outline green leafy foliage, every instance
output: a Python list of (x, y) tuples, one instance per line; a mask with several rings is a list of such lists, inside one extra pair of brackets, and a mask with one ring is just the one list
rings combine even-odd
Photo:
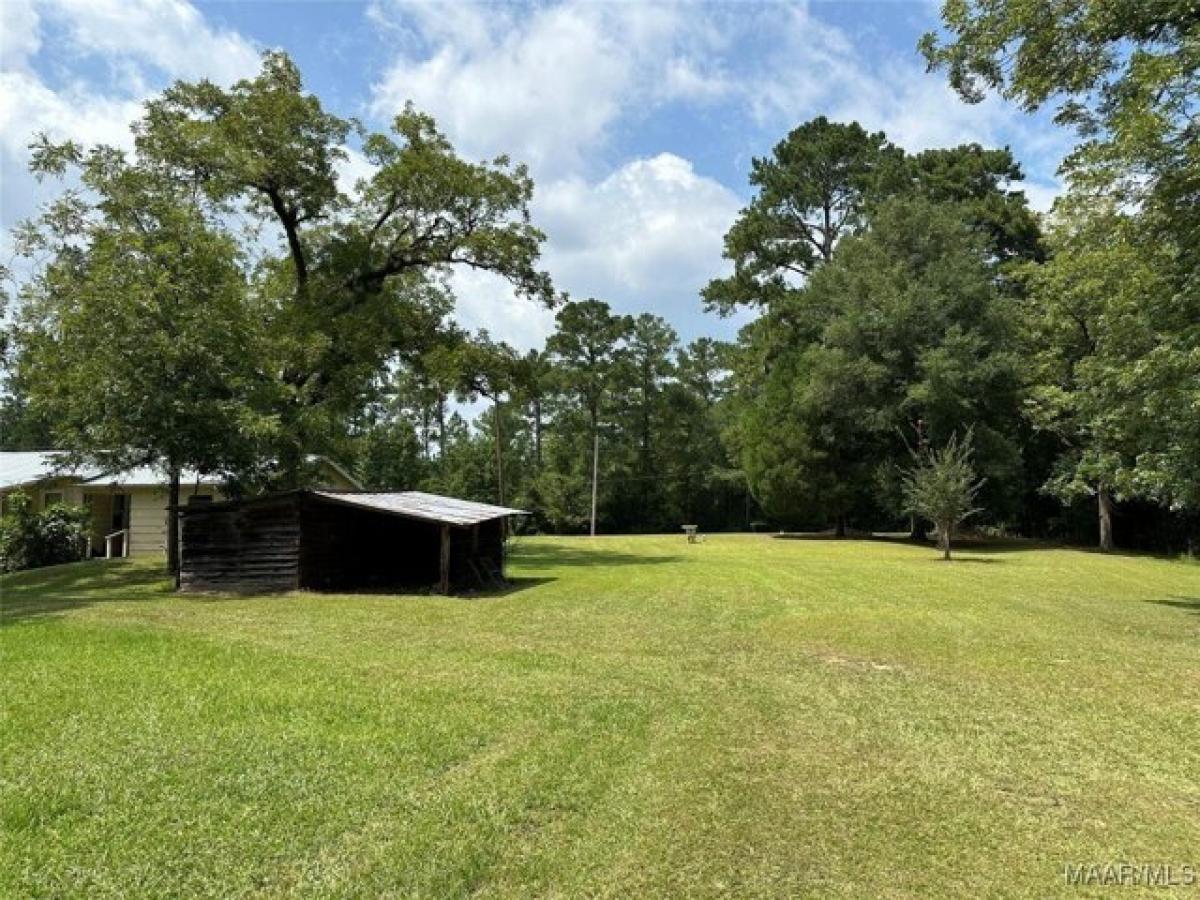
[[(456, 265), (494, 273), (537, 302), (557, 301), (551, 282), (536, 266), (543, 235), (528, 221), (533, 185), (525, 169), (502, 158), (478, 164), (461, 159), (430, 118), (408, 107), (396, 115), (390, 134), (359, 134), (372, 172), (351, 189), (342, 189), (336, 174), (357, 124), (332, 114), (304, 87), (299, 71), (284, 53), (268, 52), (259, 73), (226, 89), (207, 81), (176, 83), (146, 105), (146, 113), (135, 125), (136, 151), (131, 158), (107, 146), (88, 150), (42, 140), (34, 147), (33, 166), (38, 176), (57, 176), (78, 167), (85, 191), (66, 190), (20, 234), (20, 249), (52, 259), (24, 306), (32, 310), (23, 373), (47, 369), (34, 363), (63, 348), (55, 327), (106, 316), (89, 335), (68, 333), (80, 364), (52, 373), (22, 389), (44, 406), (84, 408), (56, 417), (71, 448), (119, 450), (209, 470), (218, 464), (233, 470), (243, 486), (289, 485), (302, 481), (306, 452), (347, 452), (349, 424), (376, 400), (379, 387), (400, 360), (426, 357), (453, 335), (446, 321), (453, 304), (444, 277)], [(236, 440), (243, 432), (254, 439), (247, 458), (228, 459)], [(125, 361), (130, 383), (98, 376)], [(122, 297), (112, 311), (98, 307), (102, 296)], [(100, 404), (94, 394), (110, 383), (112, 398)], [(171, 436), (189, 448), (185, 454), (166, 442)]]
[(1200, 481), (1197, 477), (1196, 405), (1200, 399), (1200, 301), (1194, 293), (1176, 289), (1177, 255), (1175, 248), (1147, 234), (1136, 216), (1107, 203), (1072, 195), (1058, 205), (1049, 238), (1054, 255), (1046, 264), (1025, 269), (1029, 292), (1024, 319), (1039, 370), (1026, 407), (1031, 422), (1060, 441), (1061, 452), (1047, 490), (1065, 499), (1111, 491), (1118, 499), (1143, 498), (1178, 508), (1200, 505)]
[(86, 554), (91, 528), (91, 517), (86, 509), (65, 504), (55, 504), (40, 512), (34, 512), (32, 499), (20, 490), (7, 493), (4, 499), (4, 514), (0, 518), (0, 572), (10, 572), (82, 560)]
[(864, 233), (844, 239), (833, 259), (817, 270), (790, 300), (743, 333), (735, 418), (729, 433), (755, 494), (770, 513), (800, 525), (844, 524), (849, 518), (874, 523), (901, 512), (879, 487), (879, 478), (890, 479), (908, 454), (903, 437), (917, 428), (934, 441), (970, 426), (977, 428), (984, 471), (999, 484), (994, 508), (1001, 514), (1014, 512), (1013, 484), (1021, 484), (1021, 458), (1015, 432), (1020, 396), (1015, 307), (997, 287), (994, 259), (987, 242), (956, 204), (938, 204), (920, 197), (898, 197), (878, 205)]
[(954, 532), (967, 518), (982, 510), (974, 504), (984, 482), (976, 477), (972, 461), (972, 431), (968, 429), (960, 441), (957, 433), (951, 435), (944, 445), (914, 452), (915, 463), (903, 473), (903, 494), (908, 511), (926, 519), (937, 528), (939, 545), (946, 560), (951, 559), (951, 543)]
[(1062, 168), (1072, 182), (1091, 195), (1102, 193), (1144, 211), (1143, 226), (1180, 247), (1182, 265), (1193, 279), (1200, 270), (1200, 253), (1195, 236), (1200, 225), (1196, 196), (1200, 186), (1200, 146), (1196, 126), (1195, 98), (1200, 87), (1200, 23), (1193, 5), (1185, 0), (1112, 0), (1102, 3), (1079, 3), (1072, 0), (950, 0), (943, 5), (942, 17), (947, 37), (927, 33), (920, 45), (931, 67), (945, 69), (954, 88), (969, 102), (979, 102), (992, 90), (1032, 110), (1057, 102), (1057, 121), (1076, 128), (1081, 140)]
[(839, 239), (859, 227), (869, 199), (882, 193), (884, 183), (895, 176), (901, 152), (888, 143), (882, 133), (867, 133), (858, 123), (840, 124), (820, 117), (796, 128), (774, 148), (771, 157), (753, 159), (750, 180), (757, 193), (753, 201), (741, 214), (725, 238), (725, 257), (734, 263), (734, 275), (711, 282), (702, 293), (709, 308), (727, 315), (740, 306), (770, 307), (793, 288), (797, 279), (809, 274), (821, 263), (829, 260)]

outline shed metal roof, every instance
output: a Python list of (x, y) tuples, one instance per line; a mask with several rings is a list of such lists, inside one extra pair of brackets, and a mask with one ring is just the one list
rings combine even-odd
[(481, 503), (417, 491), (395, 492), (339, 492), (318, 490), (311, 493), (333, 501), (422, 520), (460, 526), (472, 525), (507, 516), (530, 514), (523, 510)]

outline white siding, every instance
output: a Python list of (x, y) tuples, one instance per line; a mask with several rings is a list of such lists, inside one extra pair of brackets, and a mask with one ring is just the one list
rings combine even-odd
[(166, 548), (167, 518), (167, 493), (166, 489), (144, 488), (129, 488), (130, 500), (129, 525), (130, 533), (130, 556), (143, 556), (155, 554), (165, 554)]
[[(155, 554), (165, 555), (166, 551), (168, 491), (165, 487), (160, 488), (144, 487), (131, 487), (126, 489), (130, 496), (129, 528), (130, 532), (130, 556), (143, 556)], [(193, 492), (211, 496), (214, 501), (222, 499), (220, 491), (213, 485), (202, 485), (197, 492), (194, 485), (182, 485), (180, 493), (180, 504), (186, 504)]]

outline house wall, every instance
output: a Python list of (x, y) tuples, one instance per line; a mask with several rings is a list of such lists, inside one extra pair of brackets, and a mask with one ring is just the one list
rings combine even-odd
[(167, 515), (166, 509), (168, 501), (166, 490), (154, 488), (135, 488), (127, 489), (130, 496), (129, 527), (129, 556), (143, 556), (166, 553)]
[(321, 477), (314, 486), (320, 489), (337, 490), (356, 490), (360, 487), (355, 484), (338, 472), (333, 466), (323, 465), (321, 468)]
[[(132, 486), (118, 490), (130, 494), (129, 524), (130, 536), (129, 556), (165, 555), (168, 523), (168, 490), (164, 487)], [(180, 502), (185, 504), (194, 493), (211, 496), (215, 502), (224, 498), (214, 485), (201, 485), (197, 491), (194, 485), (181, 486)]]
[[(21, 490), (32, 497), (35, 511), (44, 510), (46, 493), (61, 492), (65, 503), (83, 506), (85, 493), (93, 497), (93, 520), (92, 549), (103, 548), (104, 536), (110, 532), (111, 504), (106, 495), (121, 493), (130, 495), (127, 527), (129, 531), (129, 556), (166, 555), (168, 490), (165, 485), (130, 485), (94, 483), (86, 484), (67, 478), (54, 478), (24, 485), (11, 490)], [(356, 486), (330, 465), (321, 465), (319, 487), (336, 490), (353, 490)], [(210, 495), (214, 501), (225, 499), (215, 484), (181, 484), (180, 502), (186, 504), (193, 494)], [(0, 508), (2, 501), (5, 492), (0, 492)]]
[(0, 490), (0, 513), (7, 511), (6, 497), (11, 494), (19, 491), (31, 498), (35, 512), (44, 510), (47, 506), (46, 495), (58, 492), (63, 494), (63, 502), (73, 505), (82, 505), (82, 493), (79, 484), (60, 479), (54, 479)]
[(79, 483), (66, 479), (47, 479), (39, 482), (6, 489), (0, 492), (0, 499), (10, 494), (19, 491), (31, 497), (35, 511), (42, 511), (47, 507), (46, 495), (57, 492), (63, 494), (63, 502), (74, 505), (82, 505), (82, 491)]

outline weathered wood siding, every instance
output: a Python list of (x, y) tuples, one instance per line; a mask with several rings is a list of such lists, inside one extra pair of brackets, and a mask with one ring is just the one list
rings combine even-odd
[[(330, 591), (402, 589), (435, 590), (440, 580), (441, 524), (350, 506), (303, 491), (270, 498), (185, 511), (182, 524), (181, 585), (183, 590), (261, 592), (301, 588)], [(503, 574), (504, 522), (496, 519), (473, 527), (451, 527), (450, 579), (452, 591), (493, 586), (496, 574)]]
[(299, 495), (285, 495), (272, 502), (245, 504), (186, 512), (182, 517), (181, 589), (188, 591), (268, 592), (295, 589), (300, 586), (300, 540)]

